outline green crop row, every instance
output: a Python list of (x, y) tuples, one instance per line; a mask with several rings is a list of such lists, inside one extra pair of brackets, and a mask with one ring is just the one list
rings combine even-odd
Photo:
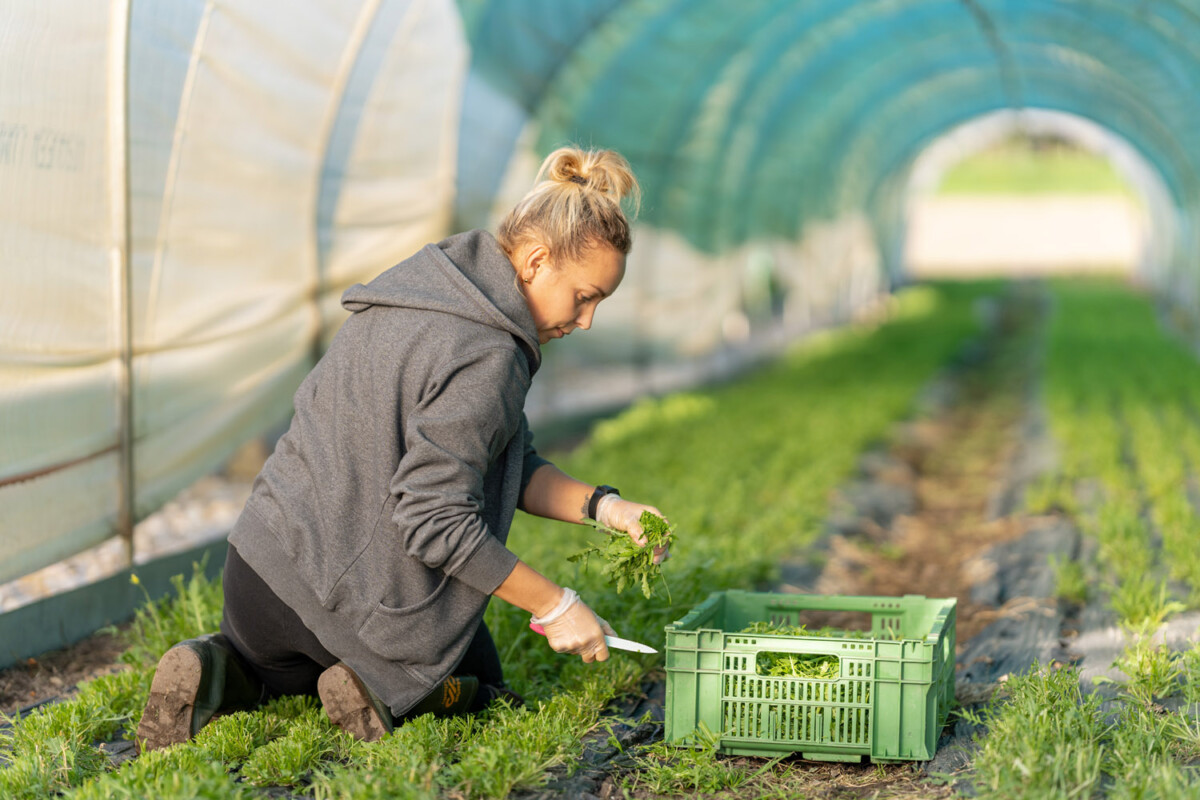
[[(595, 535), (589, 528), (518, 516), (509, 545), (536, 568), (574, 589), (622, 635), (661, 646), (664, 626), (716, 590), (757, 587), (776, 578), (779, 561), (812, 541), (826, 516), (831, 491), (849, 476), (862, 449), (886, 436), (889, 426), (912, 411), (917, 392), (977, 328), (971, 301), (992, 287), (949, 285), (902, 291), (884, 324), (851, 327), (813, 337), (782, 359), (735, 383), (642, 402), (596, 427), (584, 445), (554, 460), (582, 480), (619, 485), (627, 498), (654, 504), (665, 512), (681, 536), (664, 569), (672, 599), (617, 592), (601, 572), (568, 560)], [(136, 728), (155, 660), (172, 642), (215, 628), (220, 615), (220, 585), (193, 578), (172, 602), (147, 606), (139, 617), (127, 656), (131, 671), (87, 686), (77, 698), (33, 713), (2, 734), (9, 763), (0, 770), (0, 796), (16, 800), (60, 794), (67, 797), (240, 797), (266, 785), (293, 786), (317, 798), (432, 797), (492, 798), (541, 784), (552, 767), (576, 768), (585, 733), (605, 725), (602, 714), (615, 698), (635, 691), (662, 658), (614, 652), (609, 662), (593, 666), (553, 652), (528, 629), (528, 615), (501, 602), (492, 603), (486, 616), (511, 684), (529, 700), (527, 709), (494, 708), (476, 717), (449, 720), (421, 717), (374, 744), (354, 743), (331, 727), (312, 701), (301, 698), (218, 719), (191, 742), (142, 756), (112, 769), (94, 743)], [(751, 778), (714, 765), (711, 750), (674, 760), (650, 757), (644, 765), (655, 786), (697, 786)]]
[(1148, 298), (1114, 281), (1076, 281), (1055, 284), (1044, 381), (1046, 409), (1058, 452), (1059, 468), (1026, 498), (1032, 511), (1065, 511), (1098, 546), (1096, 563), (1056, 562), (1060, 596), (1077, 603), (1100, 591), (1128, 635), (1126, 647), (1113, 666), (1126, 677), (1115, 682), (1120, 703), (1116, 716), (1102, 714), (1100, 694), (1083, 695), (1076, 670), (1037, 669), (1006, 684), (1008, 698), (984, 713), (990, 730), (974, 763), (983, 798), (1094, 796), (1103, 788), (1105, 797), (1195, 797), (1197, 777), (1180, 764), (1200, 756), (1200, 723), (1183, 712), (1166, 714), (1158, 703), (1172, 695), (1194, 704), (1198, 698), (1200, 645), (1175, 651), (1153, 638), (1169, 617), (1200, 601), (1200, 518), (1190, 496), (1200, 465), (1200, 434), (1195, 423), (1200, 406), (1200, 365), (1185, 345), (1164, 331)]
[(1107, 721), (1099, 695), (1082, 693), (1077, 670), (1035, 666), (1028, 674), (1011, 678), (1006, 685), (1005, 700), (993, 703), (981, 713), (961, 712), (968, 720), (989, 726), (974, 760), (975, 795), (983, 800), (1019, 800), (1023, 798), (1090, 798), (1102, 795), (1108, 798), (1155, 798), (1159, 800), (1182, 800), (1196, 797), (1194, 777), (1182, 764), (1200, 757), (1200, 724), (1183, 712), (1168, 713), (1139, 703), (1124, 704), (1113, 721)]
[(1171, 579), (1190, 587), (1192, 604), (1200, 604), (1200, 518), (1193, 500), (1200, 461), (1200, 363), (1183, 343), (1163, 332), (1149, 300), (1111, 281), (1057, 285), (1046, 372), (1045, 397), (1052, 431), (1060, 452), (1059, 474), (1045, 481), (1030, 497), (1034, 511), (1058, 507), (1075, 516), (1083, 531), (1099, 541), (1101, 569), (1113, 589), (1111, 599), (1125, 623), (1135, 627), (1154, 622), (1161, 611), (1159, 584)]

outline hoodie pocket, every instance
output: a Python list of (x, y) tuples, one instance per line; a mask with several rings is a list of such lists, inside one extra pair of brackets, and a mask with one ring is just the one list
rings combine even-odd
[(462, 635), (465, 623), (455, 618), (464, 610), (449, 601), (454, 593), (448, 590), (453, 580), (445, 574), (432, 593), (418, 602), (398, 608), (378, 602), (359, 630), (360, 638), (372, 651), (387, 659), (413, 665), (438, 665), (447, 652)]

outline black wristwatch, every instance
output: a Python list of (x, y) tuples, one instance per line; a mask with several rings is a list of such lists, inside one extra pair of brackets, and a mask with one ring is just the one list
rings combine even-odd
[(596, 487), (588, 502), (587, 509), (587, 514), (590, 519), (596, 520), (597, 509), (600, 499), (606, 495), (613, 495), (620, 496), (619, 490), (613, 486), (605, 485), (601, 485)]

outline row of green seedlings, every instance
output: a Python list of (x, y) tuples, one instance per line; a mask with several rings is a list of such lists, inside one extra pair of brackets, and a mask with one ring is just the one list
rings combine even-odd
[[(1195, 548), (1199, 520), (1186, 494), (1194, 465), (1200, 465), (1200, 441), (1186, 423), (1200, 399), (1200, 364), (1160, 328), (1149, 301), (1114, 282), (1074, 282), (1054, 286), (1055, 309), (1046, 364), (1046, 403), (1060, 458), (1058, 474), (1037, 486), (1027, 499), (1032, 511), (1065, 510), (1099, 546), (1096, 565), (1070, 561), (1055, 563), (1060, 598), (1084, 603), (1101, 582), (1109, 605), (1129, 638), (1114, 667), (1126, 677), (1114, 682), (1120, 707), (1116, 715), (1104, 713), (1100, 694), (1082, 694), (1076, 669), (1039, 668), (1006, 684), (1004, 696), (974, 720), (990, 726), (974, 765), (982, 797), (1092, 796), (1102, 789), (1107, 797), (1184, 797), (1196, 794), (1195, 778), (1180, 764), (1200, 756), (1200, 726), (1183, 711), (1166, 713), (1159, 702), (1174, 695), (1189, 703), (1200, 702), (1200, 646), (1176, 651), (1155, 637), (1171, 616), (1200, 601), (1200, 557)], [(1171, 580), (1185, 595), (1172, 597)]]
[(1160, 537), (1172, 579), (1200, 586), (1200, 559), (1192, 545), (1200, 524), (1189, 497), (1189, 487), (1195, 487), (1195, 467), (1200, 464), (1200, 439), (1195, 424), (1200, 406), (1200, 366), (1184, 346), (1161, 331), (1149, 302), (1115, 285), (1059, 286), (1048, 368), (1047, 401), (1052, 430), (1061, 447), (1060, 474), (1043, 483), (1030, 498), (1035, 509), (1059, 507), (1080, 517), (1104, 543), (1103, 557), (1120, 570), (1119, 577), (1146, 573), (1154, 568), (1153, 549), (1144, 546), (1148, 526)]
[[(1047, 395), (1052, 430), (1059, 444), (1062, 466), (1047, 496), (1033, 498), (1034, 507), (1056, 505), (1071, 513), (1084, 532), (1099, 542), (1098, 567), (1107, 584), (1108, 604), (1131, 635), (1132, 646), (1144, 650), (1146, 641), (1173, 615), (1200, 602), (1200, 518), (1189, 496), (1200, 462), (1200, 429), (1190, 421), (1200, 409), (1200, 364), (1178, 341), (1163, 332), (1148, 301), (1114, 284), (1057, 287), (1058, 312), (1052, 329)], [(1079, 561), (1057, 564), (1060, 595), (1075, 601), (1086, 601), (1092, 577)], [(1171, 655), (1165, 645), (1159, 648), (1163, 659)], [(1172, 585), (1181, 593), (1172, 598)]]
[[(751, 587), (776, 578), (780, 557), (806, 545), (819, 531), (830, 491), (852, 472), (858, 453), (909, 412), (918, 390), (976, 328), (970, 305), (982, 288), (950, 285), (909, 290), (898, 296), (887, 324), (856, 327), (816, 337), (777, 363), (738, 383), (640, 403), (618, 417), (600, 424), (582, 447), (556, 460), (572, 475), (627, 487), (627, 494), (662, 507), (687, 538), (671, 552), (669, 599), (617, 592), (608, 575), (590, 573), (568, 557), (586, 545), (587, 530), (520, 517), (509, 538), (510, 547), (563, 585), (572, 585), (601, 616), (618, 621), (623, 636), (660, 643), (663, 627), (716, 590)], [(529, 701), (524, 710), (498, 706), (475, 717), (452, 720), (422, 719), (407, 723), (379, 743), (347, 742), (313, 705), (272, 706), (219, 718), (191, 742), (138, 757), (113, 769), (97, 743), (136, 729), (156, 659), (174, 642), (217, 629), (221, 607), (221, 585), (198, 576), (179, 582), (177, 599), (145, 606), (130, 634), (125, 673), (86, 685), (77, 697), (12, 721), (0, 736), (7, 763), (0, 771), (0, 797), (22, 798), (65, 796), (241, 797), (261, 786), (289, 786), (318, 798), (433, 797), (493, 798), (546, 783), (554, 769), (568, 772), (578, 765), (585, 734), (607, 723), (602, 714), (615, 698), (637, 690), (649, 672), (661, 667), (661, 657), (618, 653), (599, 666), (554, 653), (528, 630), (528, 616), (503, 603), (492, 603), (485, 620), (501, 650), (507, 678)], [(693, 777), (727, 772), (697, 751), (667, 762), (650, 750), (627, 777), (628, 787), (638, 787), (638, 775)], [(629, 576), (628, 585), (643, 587), (640, 577)]]
[[(1194, 775), (1180, 765), (1200, 758), (1200, 724), (1183, 710), (1168, 712), (1126, 694), (1115, 714), (1106, 712), (1101, 695), (1081, 691), (1078, 669), (1036, 665), (1026, 674), (1012, 676), (1006, 683), (1002, 697), (999, 693), (982, 712), (959, 711), (966, 720), (988, 727), (973, 761), (974, 794), (982, 800), (1018, 800), (1022, 798), (1086, 798), (1184, 800), (1198, 796)], [(1200, 663), (1191, 655), (1193, 678), (1200, 678)]]

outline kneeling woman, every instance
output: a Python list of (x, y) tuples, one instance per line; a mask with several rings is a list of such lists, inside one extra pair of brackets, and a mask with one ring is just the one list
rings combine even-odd
[(625, 501), (612, 488), (580, 483), (536, 454), (522, 409), (545, 343), (590, 326), (598, 304), (618, 288), (632, 240), (621, 202), (637, 195), (637, 184), (625, 160), (613, 152), (562, 148), (547, 157), (532, 191), (505, 217), (496, 236), (475, 230), (430, 245), (365, 285), (350, 287), (341, 302), (352, 314), (294, 396), (295, 416), (253, 485), (253, 492), (233, 530), (224, 576), (225, 608), (220, 632), (181, 643), (163, 655), (137, 735), (148, 750), (186, 740), (219, 711), (253, 706), (269, 696), (317, 693), (333, 723), (363, 739), (377, 739), (406, 717), (431, 711), (450, 714), (479, 710), (500, 695), (519, 699), (505, 687), (496, 649), (481, 618), (492, 595), (528, 611), (544, 628), (550, 648), (591, 662), (609, 657), (603, 636), (612, 629), (576, 596), (526, 565), (505, 544), (515, 510), (572, 523), (588, 514), (642, 542), (639, 515), (651, 507)]

